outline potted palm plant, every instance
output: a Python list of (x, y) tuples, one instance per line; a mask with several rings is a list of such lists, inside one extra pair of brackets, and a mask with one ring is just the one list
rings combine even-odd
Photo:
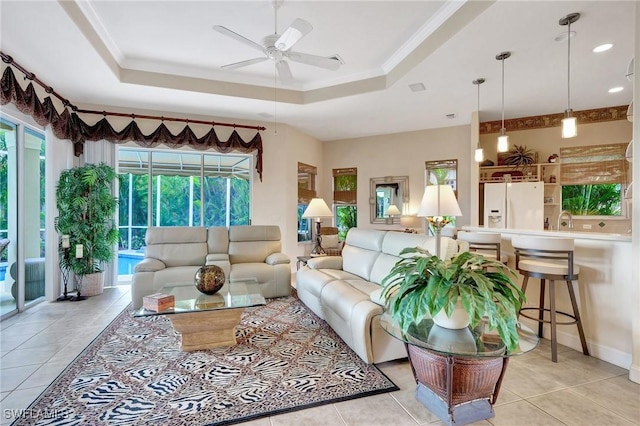
[(73, 272), (79, 279), (84, 295), (93, 295), (101, 293), (103, 288), (102, 269), (104, 263), (112, 260), (114, 256), (114, 245), (118, 240), (118, 231), (114, 218), (118, 200), (112, 193), (112, 185), (117, 176), (113, 168), (105, 164), (90, 164), (65, 170), (60, 176), (56, 190), (57, 207), (59, 214), (55, 221), (56, 231), (65, 237), (65, 245), (70, 246), (71, 250), (64, 251), (61, 244), (60, 248), (61, 268)]
[(514, 272), (502, 263), (472, 252), (461, 252), (450, 260), (442, 260), (422, 248), (404, 248), (401, 254), (401, 258), (383, 280), (386, 308), (405, 333), (412, 324), (418, 324), (425, 318), (434, 317), (438, 314), (450, 317), (455, 316), (456, 306), (468, 315), (468, 324), (473, 328), (479, 324), (485, 315), (488, 319), (489, 329), (496, 329), (508, 350), (512, 350), (518, 345), (517, 318), (521, 303), (525, 298), (521, 290), (513, 282)]

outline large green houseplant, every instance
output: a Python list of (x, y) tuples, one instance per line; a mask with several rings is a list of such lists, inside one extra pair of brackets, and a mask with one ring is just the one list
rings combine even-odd
[(450, 317), (459, 300), (469, 317), (471, 327), (476, 327), (484, 316), (488, 317), (489, 329), (496, 329), (508, 350), (512, 350), (518, 345), (517, 320), (521, 300), (525, 300), (522, 292), (513, 282), (514, 272), (502, 263), (472, 252), (461, 252), (450, 260), (443, 260), (420, 248), (405, 248), (401, 253), (401, 258), (383, 280), (386, 308), (401, 327), (403, 332), (407, 332), (411, 325), (436, 314), (443, 309)]
[[(115, 169), (103, 163), (98, 164), (89, 164), (63, 171), (60, 176), (56, 190), (57, 207), (59, 214), (55, 221), (56, 231), (60, 234), (69, 236), (70, 253), (65, 254), (61, 245), (61, 266), (66, 269), (81, 277), (87, 275), (101, 272), (103, 263), (113, 260), (114, 254), (114, 244), (118, 242), (118, 231), (114, 218), (118, 201), (112, 194), (112, 185), (117, 176)], [(82, 257), (76, 257), (76, 249), (77, 245), (82, 245)]]

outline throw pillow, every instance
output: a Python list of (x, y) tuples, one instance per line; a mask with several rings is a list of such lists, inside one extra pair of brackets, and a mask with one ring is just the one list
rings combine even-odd
[(338, 247), (339, 242), (339, 238), (338, 235), (323, 235), (322, 238), (322, 243), (321, 243), (323, 248), (334, 248)]

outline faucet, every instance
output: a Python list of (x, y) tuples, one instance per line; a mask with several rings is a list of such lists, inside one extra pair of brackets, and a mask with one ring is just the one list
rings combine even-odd
[(572, 216), (567, 210), (563, 210), (559, 215), (558, 217), (557, 226), (557, 230), (560, 231), (562, 218), (566, 216), (568, 220), (568, 223), (567, 228), (569, 229), (573, 229), (573, 225)]

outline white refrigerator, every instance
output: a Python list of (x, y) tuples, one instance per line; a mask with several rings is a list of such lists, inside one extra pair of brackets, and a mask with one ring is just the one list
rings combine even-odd
[(484, 226), (489, 228), (544, 230), (544, 182), (516, 182), (514, 183), (485, 183), (484, 188)]

